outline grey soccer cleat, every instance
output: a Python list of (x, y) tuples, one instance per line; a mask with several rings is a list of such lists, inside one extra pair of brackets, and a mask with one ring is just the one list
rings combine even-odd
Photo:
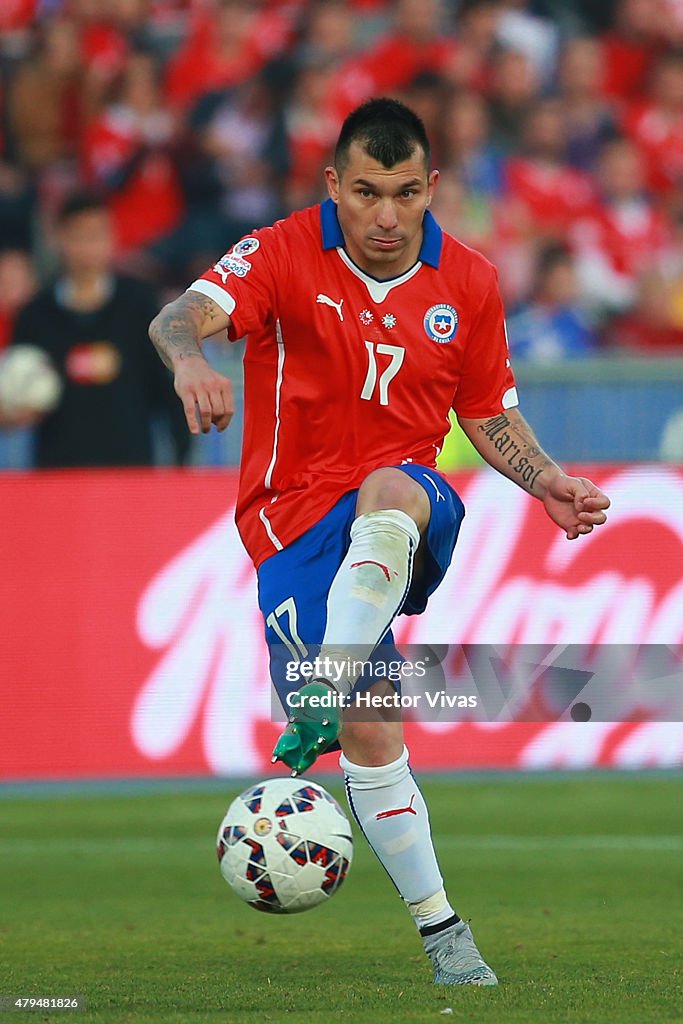
[(468, 922), (460, 921), (438, 932), (423, 937), (425, 950), (434, 965), (434, 984), (455, 985), (497, 986), (498, 982), (496, 975), (483, 959), (475, 943)]

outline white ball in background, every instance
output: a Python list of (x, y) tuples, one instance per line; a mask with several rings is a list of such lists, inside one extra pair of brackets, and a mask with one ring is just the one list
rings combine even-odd
[(44, 415), (56, 408), (61, 397), (63, 384), (48, 355), (41, 349), (35, 346), (20, 344), (9, 348), (0, 358), (0, 412), (10, 416), (22, 410)]

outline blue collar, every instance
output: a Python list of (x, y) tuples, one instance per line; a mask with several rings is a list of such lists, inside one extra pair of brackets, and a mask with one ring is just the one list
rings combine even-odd
[[(439, 267), (442, 244), (442, 230), (428, 209), (423, 218), (423, 238), (418, 259), (434, 268)], [(320, 217), (323, 249), (327, 250), (339, 247), (344, 247), (345, 243), (344, 237), (338, 220), (336, 204), (329, 198), (320, 204)]]

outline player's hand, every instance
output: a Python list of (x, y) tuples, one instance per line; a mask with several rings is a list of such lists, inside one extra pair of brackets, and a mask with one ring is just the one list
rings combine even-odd
[(185, 358), (175, 366), (174, 387), (183, 404), (185, 415), (191, 434), (208, 433), (213, 423), (219, 432), (225, 430), (234, 414), (234, 402), (232, 384), (227, 378), (216, 372), (200, 354)]
[(610, 501), (606, 494), (588, 479), (571, 477), (559, 473), (551, 478), (543, 499), (545, 509), (550, 518), (565, 532), (568, 539), (572, 540), (582, 535), (590, 533), (595, 527), (604, 524), (607, 518), (605, 512), (610, 506)]

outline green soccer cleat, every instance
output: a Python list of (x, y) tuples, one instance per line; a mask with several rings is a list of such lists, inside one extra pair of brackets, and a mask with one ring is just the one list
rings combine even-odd
[(300, 775), (311, 767), (319, 755), (325, 751), (338, 737), (341, 731), (341, 713), (335, 701), (329, 706), (322, 706), (319, 699), (332, 693), (337, 698), (336, 692), (326, 683), (319, 681), (312, 681), (299, 689), (300, 699), (299, 706), (292, 710), (285, 730), (278, 740), (273, 752), (272, 763), (280, 760), (290, 768), (293, 776)]

